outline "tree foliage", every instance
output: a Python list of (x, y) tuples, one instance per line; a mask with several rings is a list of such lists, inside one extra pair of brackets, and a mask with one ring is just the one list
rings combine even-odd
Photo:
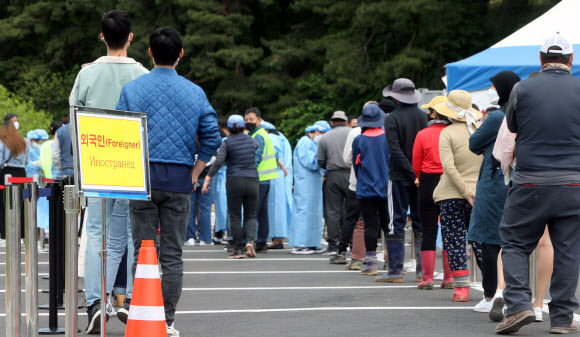
[(18, 130), (22, 136), (26, 137), (27, 132), (31, 130), (40, 129), (49, 130), (50, 124), (50, 117), (43, 111), (36, 110), (36, 109), (32, 101), (25, 100), (11, 93), (4, 87), (0, 85), (0, 117), (2, 122), (4, 120), (4, 116), (10, 113), (17, 114), (21, 126)]
[(302, 133), (304, 127), (316, 120), (329, 117), (334, 110), (343, 110), (350, 114), (358, 114), (363, 103), (369, 100), (379, 100), (381, 89), (398, 77), (409, 77), (419, 86), (441, 90), (445, 64), (473, 55), (513, 32), (554, 5), (558, 0), (384, 0), (380, 1), (354, 0), (112, 0), (99, 1), (78, 0), (0, 0), (0, 83), (56, 118), (61, 117), (67, 109), (68, 94), (80, 65), (91, 61), (105, 53), (105, 46), (98, 39), (100, 17), (106, 10), (116, 8), (127, 11), (132, 17), (135, 37), (128, 54), (150, 68), (152, 64), (147, 54), (148, 37), (154, 29), (171, 25), (183, 35), (185, 54), (177, 69), (179, 73), (201, 86), (207, 93), (212, 104), (221, 116), (243, 112), (248, 106), (258, 106), (268, 119), (293, 138)]

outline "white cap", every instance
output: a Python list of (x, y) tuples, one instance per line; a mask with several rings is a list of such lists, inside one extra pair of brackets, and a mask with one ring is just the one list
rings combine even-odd
[[(563, 36), (558, 32), (544, 41), (540, 51), (546, 54), (557, 54), (568, 55), (573, 53), (573, 45)], [(549, 49), (554, 47), (559, 47), (559, 49)]]

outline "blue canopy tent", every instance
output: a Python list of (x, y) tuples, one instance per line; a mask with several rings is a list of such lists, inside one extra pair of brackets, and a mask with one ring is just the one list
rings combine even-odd
[[(557, 32), (561, 32), (574, 46), (574, 51), (580, 51), (580, 21), (577, 17), (580, 10), (580, 0), (564, 0), (538, 18), (490, 48), (463, 60), (447, 64), (446, 69), (446, 79), (447, 91), (460, 89), (472, 92), (482, 90), (487, 90), (490, 86), (490, 77), (502, 71), (507, 70), (515, 72), (523, 79), (527, 78), (530, 73), (541, 70), (539, 55), (540, 47), (544, 39)], [(576, 76), (580, 76), (580, 67), (572, 67), (572, 73)]]

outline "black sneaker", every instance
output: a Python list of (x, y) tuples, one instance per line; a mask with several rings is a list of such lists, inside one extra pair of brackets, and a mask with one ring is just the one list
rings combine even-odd
[(130, 303), (131, 299), (129, 298), (125, 298), (125, 300), (121, 308), (119, 310), (118, 308), (117, 315), (118, 319), (125, 324), (127, 324), (128, 317), (129, 313)]
[(266, 245), (256, 245), (255, 248), (255, 252), (258, 253), (267, 253), (268, 251), (268, 246)]
[(281, 243), (274, 244), (270, 246), (268, 246), (268, 249), (284, 249), (284, 247), (283, 243), (279, 242)]
[(241, 249), (234, 249), (228, 256), (228, 258), (233, 259), (240, 259), (244, 258), (244, 255)]
[(336, 255), (332, 257), (329, 261), (330, 264), (347, 264), (346, 253), (337, 253)]
[[(101, 305), (100, 300), (96, 300), (92, 305), (88, 307), (87, 311), (88, 317), (88, 326), (86, 329), (86, 334), (100, 334), (101, 309)], [(110, 315), (106, 314), (106, 320), (108, 321)]]
[(225, 246), (227, 247), (223, 250), (225, 250), (229, 253), (233, 252), (234, 250), (233, 246), (229, 243)]

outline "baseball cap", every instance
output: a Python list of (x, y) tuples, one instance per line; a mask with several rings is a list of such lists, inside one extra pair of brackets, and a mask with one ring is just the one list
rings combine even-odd
[(234, 128), (234, 124), (237, 124), (237, 127), (242, 128), (245, 126), (245, 122), (243, 117), (240, 115), (231, 115), (228, 119), (227, 126), (230, 128)]
[(332, 117), (331, 116), (331, 120), (337, 119), (341, 120), (348, 121), (348, 119), (345, 112), (343, 111), (335, 111)]
[(568, 55), (573, 53), (573, 45), (561, 34), (558, 32), (545, 40), (541, 48), (541, 53), (550, 54), (555, 54)]

